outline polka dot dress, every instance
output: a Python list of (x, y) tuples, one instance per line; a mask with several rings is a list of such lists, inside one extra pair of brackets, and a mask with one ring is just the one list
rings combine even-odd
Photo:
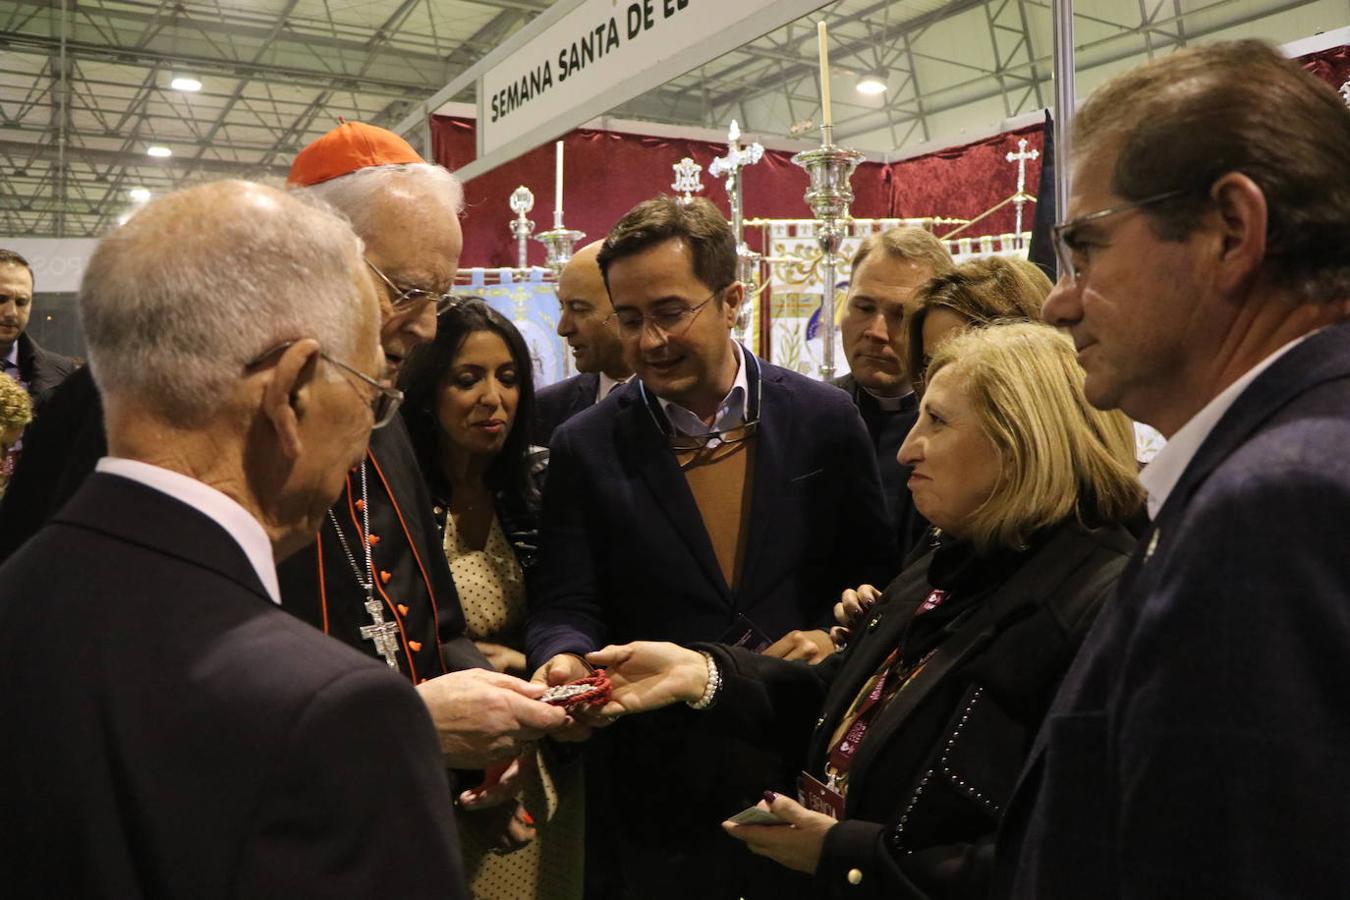
[[(577, 761), (563, 764), (549, 758), (545, 747), (534, 750), (532, 771), (526, 781), (519, 800), (535, 821), (536, 840), (507, 854), (497, 849), (502, 810), (472, 811), (456, 810), (471, 894), (477, 900), (574, 900), (582, 895), (584, 823), (581, 771)], [(508, 540), (494, 516), (485, 547), (478, 551), (461, 540), (452, 515), (446, 515), (444, 546), (465, 617), (467, 634), (472, 640), (498, 643), (522, 650), (526, 608), (523, 574)]]

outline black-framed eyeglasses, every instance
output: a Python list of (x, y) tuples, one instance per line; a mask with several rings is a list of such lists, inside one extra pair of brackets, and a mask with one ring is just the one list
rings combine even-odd
[[(401, 390), (382, 384), (372, 377), (320, 350), (319, 355), (321, 359), (355, 376), (376, 390), (370, 401), (373, 420), (372, 430), (382, 428), (390, 422), (402, 403), (404, 395)], [(252, 370), (294, 345), (297, 340), (289, 340), (270, 348), (245, 365), (245, 370)]]
[(678, 337), (686, 331), (704, 308), (726, 288), (717, 288), (703, 301), (693, 306), (670, 307), (655, 311), (648, 315), (629, 308), (617, 310), (603, 320), (602, 324), (608, 325), (611, 320), (617, 320), (619, 330), (621, 334), (630, 338), (642, 334), (649, 325), (668, 337)]
[(391, 304), (396, 312), (404, 312), (417, 308), (422, 304), (430, 302), (435, 303), (435, 310), (437, 317), (460, 301), (456, 295), (448, 292), (439, 294), (419, 288), (401, 288), (367, 258), (365, 262), (389, 289), (392, 296)]
[(1075, 231), (1083, 225), (1181, 196), (1191, 191), (1185, 188), (1180, 188), (1153, 195), (1140, 200), (1111, 207), (1085, 214), (1052, 226), (1051, 233), (1061, 279), (1065, 279), (1069, 287), (1075, 286), (1078, 278), (1082, 276), (1086, 262), (1079, 251)]

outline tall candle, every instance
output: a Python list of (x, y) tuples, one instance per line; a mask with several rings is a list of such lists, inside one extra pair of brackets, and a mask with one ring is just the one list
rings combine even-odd
[(828, 45), (827, 26), (823, 20), (818, 23), (818, 51), (819, 59), (823, 126), (828, 126), (832, 124)]
[(563, 169), (564, 147), (563, 140), (555, 142), (555, 215), (560, 222), (561, 220), (563, 205)]

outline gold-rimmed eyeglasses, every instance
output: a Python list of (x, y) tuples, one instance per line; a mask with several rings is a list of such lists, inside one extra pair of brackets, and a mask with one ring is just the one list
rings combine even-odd
[(1060, 278), (1065, 279), (1067, 286), (1074, 287), (1085, 272), (1088, 260), (1086, 254), (1091, 243), (1082, 239), (1078, 232), (1083, 225), (1099, 221), (1116, 215), (1135, 210), (1189, 193), (1189, 189), (1182, 188), (1167, 191), (1135, 201), (1091, 212), (1054, 225), (1051, 230), (1053, 244), (1056, 255)]
[[(320, 350), (319, 354), (320, 358), (338, 368), (355, 376), (375, 390), (370, 402), (373, 419), (372, 429), (382, 428), (390, 422), (402, 403), (404, 396), (402, 391), (383, 384), (374, 378)], [(289, 340), (270, 348), (245, 365), (246, 371), (255, 369), (295, 344), (297, 340)]]
[(617, 320), (619, 332), (629, 338), (642, 334), (649, 325), (667, 337), (677, 337), (687, 331), (702, 310), (706, 306), (726, 288), (715, 289), (704, 301), (692, 306), (680, 305), (666, 306), (647, 315), (628, 307), (616, 311), (602, 321), (607, 326), (611, 320)]
[(391, 304), (396, 312), (400, 313), (417, 308), (422, 304), (430, 302), (434, 304), (437, 317), (456, 304), (460, 298), (449, 292), (439, 294), (416, 287), (401, 288), (367, 258), (366, 263), (369, 267), (391, 291)]

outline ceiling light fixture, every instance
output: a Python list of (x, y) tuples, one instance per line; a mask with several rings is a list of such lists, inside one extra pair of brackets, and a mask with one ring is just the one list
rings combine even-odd
[(129, 189), (128, 194), (132, 200), (138, 203), (145, 203), (150, 199), (151, 193), (148, 189), (141, 187)]
[(878, 95), (883, 93), (888, 89), (885, 80), (877, 74), (872, 73), (863, 75), (856, 84), (856, 90), (862, 94), (872, 96)]
[(188, 76), (177, 76), (172, 79), (170, 87), (175, 90), (187, 92), (199, 92), (202, 88), (202, 82), (194, 77)]
[(160, 145), (152, 145), (147, 148), (147, 154), (152, 157), (157, 158), (167, 158), (172, 156), (172, 150), (168, 147)]

